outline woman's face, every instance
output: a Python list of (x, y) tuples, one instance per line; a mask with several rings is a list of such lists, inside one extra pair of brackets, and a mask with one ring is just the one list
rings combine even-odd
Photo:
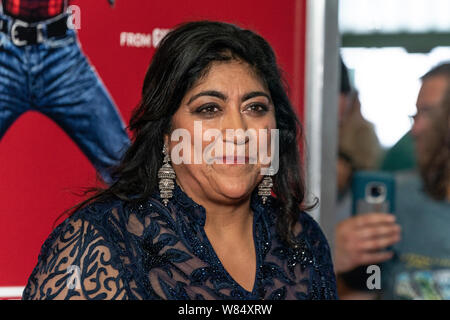
[[(184, 138), (177, 141), (168, 136), (165, 137), (172, 159), (172, 164), (176, 173), (178, 182), (185, 191), (195, 200), (207, 200), (219, 203), (231, 203), (246, 199), (262, 179), (261, 168), (269, 166), (259, 160), (259, 141), (263, 134), (267, 140), (267, 156), (271, 154), (270, 141), (271, 129), (276, 129), (275, 114), (269, 91), (247, 63), (240, 61), (233, 60), (226, 62), (217, 62), (213, 63), (208, 73), (194, 84), (193, 88), (186, 93), (179, 108), (172, 118), (172, 133), (178, 129), (183, 129), (190, 134), (190, 141), (185, 142), (186, 149), (174, 148), (183, 142)], [(250, 146), (251, 139), (241, 134), (249, 129), (255, 133), (257, 155)], [(204, 138), (205, 131), (216, 128), (216, 133), (220, 132), (220, 136), (213, 136), (210, 141)], [(184, 157), (191, 161), (175, 161), (174, 157)], [(235, 130), (236, 135), (227, 134), (227, 129)], [(245, 149), (245, 156), (241, 151)]]

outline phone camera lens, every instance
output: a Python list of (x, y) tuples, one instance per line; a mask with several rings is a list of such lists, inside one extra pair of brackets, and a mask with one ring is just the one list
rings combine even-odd
[(379, 186), (372, 186), (370, 191), (371, 195), (373, 198), (377, 198), (381, 196), (382, 194), (382, 188)]

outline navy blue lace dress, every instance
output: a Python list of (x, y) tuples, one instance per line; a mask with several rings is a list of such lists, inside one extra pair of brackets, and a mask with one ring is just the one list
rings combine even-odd
[(317, 223), (307, 213), (302, 213), (297, 224), (296, 232), (300, 245), (295, 249), (283, 245), (274, 229), (277, 211), (275, 198), (269, 198), (267, 204), (263, 205), (256, 191), (252, 194), (251, 205), (253, 212), (253, 230), (257, 261), (257, 268), (253, 290), (249, 292), (240, 286), (225, 270), (204, 232), (205, 209), (190, 198), (176, 185), (173, 197), (167, 207), (163, 207), (157, 194), (146, 202), (132, 206), (118, 199), (105, 203), (94, 203), (78, 211), (57, 227), (43, 245), (36, 265), (23, 292), (23, 299), (245, 299), (337, 299), (336, 283), (328, 244)]

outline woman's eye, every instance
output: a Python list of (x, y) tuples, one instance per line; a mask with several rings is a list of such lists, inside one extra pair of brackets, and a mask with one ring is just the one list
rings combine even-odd
[(196, 110), (195, 112), (200, 114), (211, 115), (215, 114), (216, 112), (220, 111), (219, 107), (216, 105), (204, 105), (206, 106), (202, 106), (197, 109)]
[(251, 112), (255, 113), (262, 114), (268, 111), (268, 107), (266, 105), (262, 104), (252, 104), (246, 109), (249, 110)]

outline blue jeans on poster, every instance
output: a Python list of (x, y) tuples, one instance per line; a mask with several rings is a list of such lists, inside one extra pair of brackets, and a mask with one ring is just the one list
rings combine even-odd
[(106, 183), (113, 183), (108, 168), (117, 164), (130, 144), (124, 123), (116, 107), (102, 82), (80, 48), (75, 31), (68, 30), (66, 36), (52, 39), (46, 39), (43, 43), (32, 45), (16, 46), (6, 34), (0, 32), (0, 140), (8, 129), (18, 117), (27, 111), (32, 110), (37, 111), (47, 116), (59, 125), (78, 146), (95, 167)]

